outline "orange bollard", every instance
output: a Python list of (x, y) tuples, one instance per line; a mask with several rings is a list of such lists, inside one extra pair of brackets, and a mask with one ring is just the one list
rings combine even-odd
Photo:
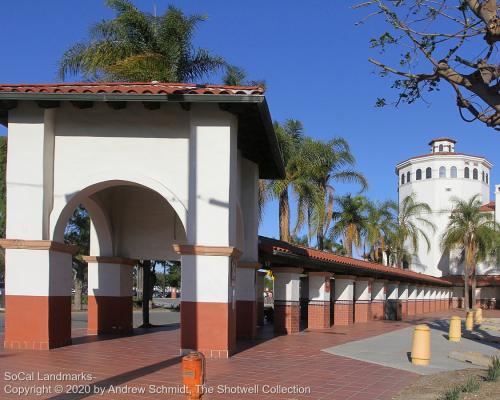
[(183, 383), (187, 388), (189, 400), (197, 400), (201, 399), (203, 394), (202, 387), (205, 381), (205, 359), (202, 353), (196, 352), (192, 352), (182, 358), (182, 367)]

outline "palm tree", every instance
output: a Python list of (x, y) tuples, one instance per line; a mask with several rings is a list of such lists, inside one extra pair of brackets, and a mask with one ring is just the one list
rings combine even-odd
[(326, 247), (324, 241), (330, 227), (333, 213), (334, 191), (333, 182), (357, 183), (361, 185), (361, 190), (367, 189), (368, 185), (366, 178), (360, 173), (350, 168), (355, 165), (355, 159), (346, 140), (338, 137), (325, 142), (308, 138), (304, 139), (303, 150), (301, 176), (305, 178), (301, 187), (298, 188), (298, 218), (296, 230), (301, 229), (305, 222), (316, 236), (318, 250), (322, 250)]
[(352, 196), (349, 194), (337, 199), (338, 211), (332, 211), (332, 220), (334, 224), (329, 233), (330, 239), (342, 238), (343, 243), (347, 257), (352, 257), (353, 244), (356, 248), (360, 248), (362, 239), (367, 229), (367, 220), (368, 202), (366, 198), (362, 196)]
[(116, 12), (116, 18), (97, 23), (90, 29), (88, 41), (74, 44), (64, 53), (59, 63), (59, 77), (64, 80), (68, 75), (82, 74), (85, 79), (92, 80), (147, 82), (153, 81), (172, 82), (194, 81), (224, 66), (225, 62), (223, 58), (212, 55), (207, 49), (194, 49), (192, 43), (192, 37), (198, 23), (206, 20), (206, 16), (198, 15), (187, 16), (180, 10), (170, 5), (163, 15), (157, 16), (142, 12), (135, 7), (129, 0), (107, 0), (105, 4)]
[(453, 206), (448, 224), (445, 232), (442, 236), (441, 243), (442, 250), (448, 253), (455, 250), (460, 252), (461, 258), (464, 262), (464, 284), (465, 310), (469, 309), (469, 279), (471, 279), (472, 291), (472, 304), (475, 308), (476, 302), (476, 278), (475, 276), (477, 263), (484, 260), (493, 253), (492, 252), (498, 248), (498, 238), (500, 230), (500, 225), (494, 221), (493, 215), (489, 213), (480, 212), (481, 202), (478, 194), (467, 200), (462, 200), (457, 198), (453, 199)]
[(402, 268), (404, 260), (408, 261), (410, 255), (414, 254), (418, 251), (420, 238), (423, 238), (427, 246), (428, 251), (430, 251), (431, 243), (427, 231), (435, 232), (436, 227), (431, 221), (425, 217), (425, 214), (430, 214), (432, 211), (429, 205), (424, 202), (417, 202), (415, 193), (413, 193), (404, 198), (399, 207), (398, 224), (394, 232), (392, 240), (393, 248), (391, 251), (395, 259), (395, 263), (397, 267)]
[(301, 122), (297, 120), (289, 119), (282, 125), (276, 122), (274, 126), (281, 149), (285, 168), (285, 178), (282, 180), (275, 180), (269, 181), (266, 187), (266, 191), (270, 197), (278, 199), (279, 205), (279, 224), (280, 240), (290, 242), (290, 212), (289, 189), (294, 189), (300, 180), (304, 179), (304, 175), (299, 172), (303, 170), (303, 163), (301, 147), (303, 142), (303, 126)]
[(224, 85), (235, 86), (249, 85), (250, 86), (258, 86), (266, 90), (266, 82), (263, 80), (253, 80), (247, 81), (247, 74), (245, 70), (239, 67), (231, 65), (227, 65), (226, 68), (226, 73), (222, 79)]
[(384, 260), (384, 255), (387, 250), (390, 241), (390, 237), (396, 229), (397, 223), (397, 219), (395, 215), (397, 211), (397, 206), (395, 202), (390, 200), (379, 203), (369, 202), (366, 225), (366, 233), (365, 240), (370, 247), (369, 254), (369, 258), (373, 261), (382, 263)]

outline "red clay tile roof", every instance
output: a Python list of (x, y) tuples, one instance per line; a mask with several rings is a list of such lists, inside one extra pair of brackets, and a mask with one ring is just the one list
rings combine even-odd
[[(277, 253), (294, 256), (310, 258), (312, 260), (348, 267), (355, 270), (358, 269), (361, 274), (368, 275), (371, 273), (378, 275), (382, 274), (391, 279), (400, 280), (418, 281), (449, 286), (450, 282), (446, 280), (423, 274), (412, 271), (385, 266), (380, 264), (352, 258), (293, 244), (267, 237), (259, 236), (259, 252), (269, 255), (274, 255)], [(304, 261), (302, 260), (296, 262), (298, 266), (304, 266)]]
[(485, 204), (480, 207), (480, 211), (485, 212), (494, 212), (495, 210), (495, 201), (490, 201), (489, 203)]
[(133, 83), (115, 82), (93, 82), (89, 83), (65, 83), (43, 84), (0, 84), (0, 93), (10, 92), (27, 93), (80, 93), (95, 94), (102, 93), (125, 94), (210, 94), (253, 95), (264, 95), (264, 89), (257, 86), (235, 86), (213, 85), (202, 85), (186, 83), (170, 83), (150, 82), (146, 83), (142, 82)]
[(438, 141), (449, 141), (455, 144), (456, 142), (457, 141), (451, 138), (445, 137), (439, 137), (431, 140), (428, 144), (431, 145), (435, 142)]
[[(500, 275), (476, 275), (476, 284), (478, 287), (493, 286), (500, 286)], [(456, 285), (463, 285), (464, 280), (462, 275), (449, 275), (442, 278)]]

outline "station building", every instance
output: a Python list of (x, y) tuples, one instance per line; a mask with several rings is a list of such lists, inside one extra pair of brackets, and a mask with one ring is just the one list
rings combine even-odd
[[(477, 195), (482, 204), (481, 211), (492, 214), (495, 220), (500, 223), (500, 184), (494, 185), (494, 194), (490, 194), (492, 164), (483, 156), (466, 154), (456, 151), (456, 141), (450, 138), (436, 138), (429, 142), (429, 153), (413, 157), (400, 163), (396, 167), (399, 200), (400, 204), (405, 197), (414, 193), (417, 201), (429, 203), (432, 213), (424, 216), (437, 227), (434, 232), (426, 226), (421, 226), (431, 240), (431, 247), (428, 251), (426, 244), (420, 245), (418, 250), (407, 267), (411, 270), (447, 279), (454, 284), (454, 294), (456, 305), (464, 297), (463, 286), (463, 277), (464, 265), (461, 254), (457, 252), (450, 254), (443, 252), (440, 245), (441, 238), (446, 230), (453, 205), (453, 199), (468, 200)], [(476, 296), (478, 304), (486, 308), (496, 308), (496, 299), (500, 298), (500, 267), (494, 258), (477, 265), (477, 291)]]
[(304, 318), (309, 329), (325, 329), (334, 324), (347, 324), (388, 317), (386, 304), (397, 304), (403, 317), (451, 307), (451, 282), (427, 274), (402, 270), (293, 245), (258, 236), (258, 180), (283, 178), (283, 162), (264, 93), (260, 87), (215, 86), (151, 82), (147, 83), (96, 83), (31, 85), (0, 85), (0, 120), (8, 129), (6, 238), (0, 240), (5, 252), (6, 274), (6, 299), (4, 347), (12, 349), (45, 350), (71, 344), (72, 255), (78, 249), (63, 242), (69, 216), (82, 204), (91, 216), (90, 252), (85, 259), (88, 264), (88, 334), (130, 334), (132, 330), (132, 266), (143, 259), (181, 260), (181, 354), (196, 350), (216, 359), (228, 357), (236, 351), (237, 340), (253, 340), (263, 317), (263, 268), (272, 270), (275, 277), (275, 333), (297, 333)]

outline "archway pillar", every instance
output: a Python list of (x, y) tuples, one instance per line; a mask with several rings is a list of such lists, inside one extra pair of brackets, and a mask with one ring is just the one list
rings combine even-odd
[(256, 338), (257, 318), (256, 285), (256, 270), (260, 268), (261, 265), (257, 262), (239, 262), (236, 274), (236, 325), (237, 339), (246, 340), (252, 340)]
[(408, 316), (408, 301), (409, 287), (408, 283), (400, 283), (399, 285), (398, 294), (398, 298), (401, 302), (402, 308), (401, 313), (402, 311), (402, 316), (401, 314), (402, 319), (406, 319)]
[(375, 279), (372, 284), (372, 291), (371, 298), (372, 296), (371, 311), (371, 316), (373, 320), (384, 320), (384, 314), (386, 295), (386, 289), (385, 285), (388, 280), (383, 280)]
[(117, 257), (91, 256), (86, 256), (82, 258), (88, 263), (88, 334), (130, 334), (133, 329), (133, 313), (132, 294), (133, 280), (132, 267), (136, 264), (135, 260)]
[(353, 302), (354, 296), (354, 282), (356, 278), (350, 275), (335, 275), (334, 308), (334, 325), (349, 325), (354, 323), (354, 306)]
[(425, 313), (429, 313), (431, 310), (431, 289), (429, 286), (425, 286), (424, 289), (424, 306), (423, 312)]
[(71, 299), (72, 277), (72, 256), (78, 249), (74, 246), (67, 245), (47, 240), (21, 240), (1, 239), (0, 244), (5, 250), (6, 281), (5, 314), (5, 327), (4, 348), (12, 349), (46, 350), (71, 344)]
[(234, 353), (236, 346), (236, 279), (239, 251), (233, 247), (216, 246), (174, 245), (174, 249), (181, 255), (182, 272), (181, 277), (181, 355), (187, 354), (192, 351), (202, 352), (207, 358), (227, 358)]
[(330, 305), (331, 278), (332, 274), (328, 272), (308, 272), (309, 281), (308, 283), (309, 287), (308, 294), (309, 292), (308, 313), (308, 329), (324, 329), (329, 328), (331, 324), (330, 317), (330, 311), (331, 303)]
[(299, 332), (300, 326), (300, 275), (304, 269), (295, 267), (272, 267), (274, 278), (274, 331), (278, 334), (291, 334)]
[(356, 278), (355, 291), (355, 307), (354, 314), (355, 322), (368, 322), (371, 318), (371, 298), (372, 286), (373, 278), (360, 277)]

